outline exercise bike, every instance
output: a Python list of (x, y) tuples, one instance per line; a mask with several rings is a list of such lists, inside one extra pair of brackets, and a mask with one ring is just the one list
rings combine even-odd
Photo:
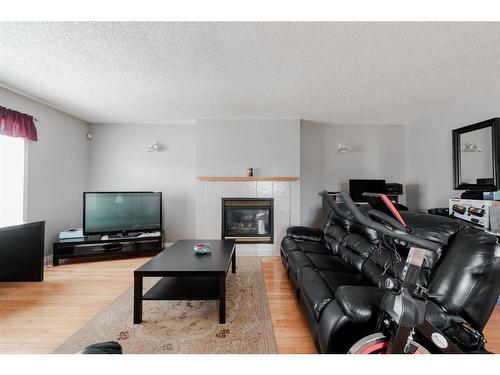
[(449, 337), (425, 318), (428, 299), (436, 296), (429, 295), (428, 290), (418, 282), (426, 252), (439, 250), (441, 245), (435, 242), (412, 235), (407, 227), (403, 218), (388, 197), (383, 194), (366, 193), (362, 194), (371, 199), (380, 199), (385, 205), (386, 211), (392, 215), (376, 210), (371, 210), (364, 216), (348, 194), (344, 192), (340, 193), (343, 206), (333, 200), (326, 192), (320, 193), (334, 213), (343, 218), (360, 224), (375, 230), (396, 246), (410, 248), (401, 274), (398, 279), (387, 277), (384, 287), (386, 291), (381, 300), (380, 311), (374, 333), (361, 339), (352, 346), (347, 353), (354, 354), (419, 354), (440, 353), (488, 353), (484, 348), (486, 341), (482, 333), (464, 324), (458, 329), (456, 337)]

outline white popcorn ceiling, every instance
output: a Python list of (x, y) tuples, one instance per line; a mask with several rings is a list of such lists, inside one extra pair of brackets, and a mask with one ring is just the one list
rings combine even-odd
[(0, 23), (0, 85), (12, 88), (89, 122), (136, 123), (157, 123), (187, 121), (198, 118), (296, 118), (341, 124), (405, 124), (456, 100), (500, 85), (500, 23), (167, 23)]

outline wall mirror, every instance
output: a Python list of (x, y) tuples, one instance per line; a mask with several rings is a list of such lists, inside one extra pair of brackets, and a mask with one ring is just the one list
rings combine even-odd
[(482, 190), (486, 191), (499, 190), (500, 154), (500, 143), (499, 122), (500, 118), (494, 118), (489, 120), (457, 129), (453, 130), (453, 153), (454, 175), (454, 189), (459, 190)]

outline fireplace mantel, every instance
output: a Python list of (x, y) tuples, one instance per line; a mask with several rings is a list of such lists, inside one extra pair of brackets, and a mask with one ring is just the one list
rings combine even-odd
[(198, 176), (198, 179), (202, 181), (295, 181), (299, 179), (299, 176), (254, 176), (250, 177), (246, 176)]

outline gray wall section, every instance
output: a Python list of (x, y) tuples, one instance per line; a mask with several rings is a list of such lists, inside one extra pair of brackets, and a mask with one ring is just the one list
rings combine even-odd
[[(371, 126), (351, 125), (347, 126), (301, 121), (301, 221), (302, 225), (319, 226), (321, 219), (321, 200), (317, 193), (323, 190), (336, 191), (348, 191), (348, 180), (356, 178), (380, 178), (392, 182), (405, 183), (405, 165), (406, 131), (405, 126)], [(344, 143), (349, 145), (351, 151), (346, 154), (337, 154), (338, 143)]]
[(300, 175), (300, 120), (276, 120), (262, 119), (228, 120), (212, 119), (210, 120), (198, 120), (196, 137), (199, 150), (196, 166), (198, 175), (245, 175), (248, 167), (254, 167), (254, 175)]
[[(183, 238), (193, 238), (195, 233), (196, 188), (197, 176), (204, 175), (245, 175), (247, 167), (254, 167), (256, 175), (300, 175), (300, 122), (296, 120), (199, 120), (196, 124), (160, 125), (106, 124), (92, 124), (90, 128), (93, 135), (90, 145), (88, 190), (159, 190), (163, 192), (164, 223), (168, 243)], [(300, 220), (300, 182), (296, 182), (292, 188), (292, 222), (298, 224)], [(146, 148), (155, 140), (161, 143), (163, 149), (159, 152), (146, 152)]]
[(425, 211), (430, 208), (439, 207), (448, 207), (448, 198), (462, 194), (461, 191), (453, 191), (452, 151), (452, 130), (458, 128), (495, 117), (500, 116), (500, 89), (487, 90), (448, 106), (411, 123), (407, 128), (407, 136), (408, 144), (406, 169), (407, 173), (407, 202), (410, 208)]
[[(163, 221), (166, 232), (166, 241), (171, 242), (184, 238), (190, 238), (194, 237), (195, 213), (195, 126), (191, 124), (149, 125), (115, 124), (92, 124), (90, 128), (94, 138), (90, 142), (89, 175), (88, 190), (108, 191), (135, 190), (153, 190), (162, 191), (163, 205)], [(147, 152), (146, 150), (153, 141), (159, 141), (163, 147), (160, 152)]]
[(89, 125), (85, 122), (77, 119), (39, 103), (9, 91), (0, 88), (0, 105), (22, 112), (30, 114), (39, 120), (36, 124), (38, 135), (38, 142), (27, 142), (27, 151), (25, 179), (25, 219), (29, 221), (46, 220), (45, 247), (47, 255), (52, 253), (52, 244), (57, 238), (60, 231), (65, 228), (81, 226), (82, 218), (82, 193), (85, 189), (87, 181), (88, 141), (86, 137)]
[[(6, 90), (0, 88), (0, 104), (38, 117), (39, 142), (30, 142), (27, 149), (26, 172), (26, 220), (46, 220), (46, 251), (51, 254), (51, 245), (61, 230), (82, 225), (82, 192), (86, 190), (162, 190), (164, 195), (164, 219), (168, 241), (191, 237), (195, 234), (196, 175), (245, 175), (247, 167), (253, 167), (256, 175), (297, 175), (301, 179), (292, 185), (292, 224), (317, 225), (322, 202), (316, 194), (321, 190), (346, 190), (349, 178), (384, 178), (389, 181), (406, 183), (406, 202), (410, 208), (424, 210), (431, 207), (447, 206), (448, 197), (461, 193), (452, 191), (451, 130), (500, 115), (500, 89), (486, 91), (412, 122), (409, 126), (345, 126), (294, 120), (247, 119), (243, 120), (198, 120), (196, 124), (156, 125), (88, 124), (44, 105)], [(146, 153), (146, 148), (157, 139), (164, 147), (161, 152)], [(351, 152), (342, 156), (336, 152), (339, 141), (351, 145)], [(88, 141), (85, 134), (91, 129), (95, 139)]]
[[(300, 120), (276, 119), (205, 119), (197, 121), (196, 143), (197, 151), (196, 172), (197, 176), (206, 175), (234, 175), (245, 176), (248, 167), (253, 167), (255, 176), (300, 176)], [(301, 179), (291, 184), (291, 223), (297, 226), (300, 222), (300, 199)]]

